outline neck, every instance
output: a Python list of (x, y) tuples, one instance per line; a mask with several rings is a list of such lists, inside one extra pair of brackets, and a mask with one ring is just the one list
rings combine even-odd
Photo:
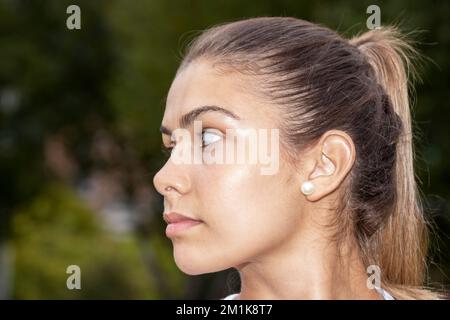
[(301, 237), (296, 237), (254, 259), (237, 267), (241, 280), (241, 291), (238, 299), (259, 299), (381, 299), (380, 295), (374, 290), (367, 287), (367, 274), (357, 249), (355, 245), (345, 245), (339, 250), (337, 244), (322, 239), (326, 238), (316, 232), (312, 231), (307, 234), (303, 233)]

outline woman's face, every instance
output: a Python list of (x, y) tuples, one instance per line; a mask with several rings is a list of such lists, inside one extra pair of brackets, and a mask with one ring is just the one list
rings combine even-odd
[[(276, 148), (277, 141), (272, 134), (278, 129), (277, 107), (265, 104), (251, 93), (251, 77), (235, 73), (219, 74), (208, 61), (194, 61), (176, 76), (169, 91), (162, 126), (172, 132), (181, 126), (181, 117), (194, 110), (206, 106), (220, 107), (226, 111), (211, 110), (197, 114), (196, 121), (201, 121), (202, 132), (194, 133), (194, 122), (184, 123), (192, 138), (191, 142), (184, 135), (181, 140), (175, 135), (163, 134), (163, 142), (166, 147), (175, 146), (169, 159), (154, 178), (155, 187), (164, 197), (164, 213), (175, 212), (203, 222), (180, 232), (168, 235), (173, 243), (174, 258), (177, 265), (184, 273), (193, 275), (220, 271), (254, 261), (277, 248), (300, 231), (303, 199), (300, 195), (298, 173), (288, 166), (282, 156), (281, 144)], [(267, 133), (269, 144), (265, 144), (259, 138), (255, 149), (267, 155), (266, 162), (256, 153), (258, 161), (250, 161), (250, 153), (255, 150), (248, 143), (244, 148), (245, 162), (207, 163), (181, 162), (174, 159), (177, 155), (197, 152), (204, 156), (217, 154), (220, 146), (229, 146), (238, 140), (226, 136), (227, 128), (238, 138), (249, 143), (248, 132)], [(203, 145), (191, 145), (196, 133)], [(269, 157), (273, 168), (264, 174), (264, 169), (271, 166), (267, 161)], [(251, 129), (245, 133), (238, 129)], [(238, 153), (239, 147), (231, 147)], [(272, 165), (279, 160), (279, 165)]]

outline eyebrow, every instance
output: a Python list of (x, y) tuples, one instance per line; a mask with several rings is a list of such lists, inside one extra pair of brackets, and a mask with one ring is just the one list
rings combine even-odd
[[(241, 120), (238, 116), (232, 112), (228, 110), (218, 106), (203, 106), (190, 111), (182, 116), (179, 122), (179, 128), (185, 128), (192, 124), (196, 118), (205, 113), (210, 112), (219, 112), (225, 115), (234, 119)], [(161, 124), (160, 131), (162, 134), (171, 135), (172, 131)]]

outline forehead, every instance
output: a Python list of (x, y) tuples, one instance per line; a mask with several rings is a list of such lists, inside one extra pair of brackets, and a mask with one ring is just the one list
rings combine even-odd
[(253, 118), (256, 116), (266, 116), (268, 105), (256, 96), (252, 82), (251, 76), (243, 75), (236, 72), (219, 73), (217, 69), (213, 68), (211, 63), (205, 60), (192, 62), (176, 76), (169, 90), (167, 97), (163, 123), (174, 127), (178, 118), (190, 111), (201, 106), (210, 105), (214, 105), (219, 106), (239, 115), (242, 118)]

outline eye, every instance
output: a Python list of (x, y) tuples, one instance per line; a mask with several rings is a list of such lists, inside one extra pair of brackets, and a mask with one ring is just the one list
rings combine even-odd
[(213, 143), (221, 139), (222, 138), (222, 134), (218, 131), (213, 129), (207, 129), (209, 130), (204, 130), (202, 133), (202, 148), (204, 148)]
[(174, 147), (172, 146), (166, 147), (163, 143), (161, 146), (162, 153), (167, 157), (171, 157), (170, 156)]

